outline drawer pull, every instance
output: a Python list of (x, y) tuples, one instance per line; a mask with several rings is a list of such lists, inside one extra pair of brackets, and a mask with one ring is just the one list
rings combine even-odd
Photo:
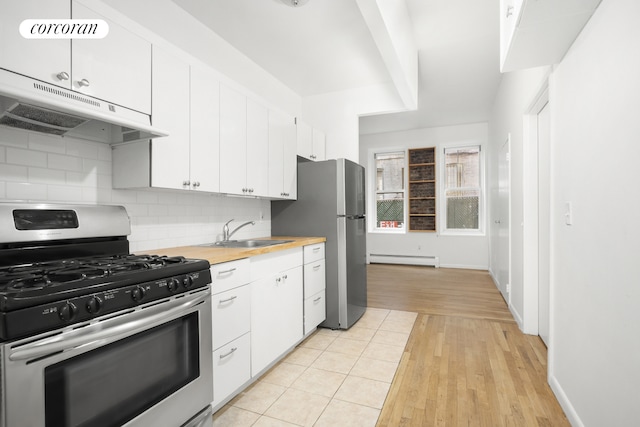
[(219, 304), (227, 303), (228, 302), (232, 301), (237, 298), (237, 296), (233, 296), (223, 300), (219, 300)]
[(233, 354), (237, 349), (237, 347), (233, 347), (228, 352), (224, 354), (220, 354), (219, 358), (222, 359), (227, 357)]
[(320, 247), (315, 247), (314, 249), (313, 247), (313, 252), (317, 252), (322, 248)]
[(218, 276), (225, 274), (228, 274), (233, 272), (236, 271), (236, 268), (231, 268), (231, 269), (220, 271), (218, 272)]
[(313, 270), (318, 270), (321, 266), (321, 264), (320, 264), (313, 266)]
[(314, 299), (313, 302), (314, 304), (321, 300), (322, 298), (323, 297), (318, 297)]

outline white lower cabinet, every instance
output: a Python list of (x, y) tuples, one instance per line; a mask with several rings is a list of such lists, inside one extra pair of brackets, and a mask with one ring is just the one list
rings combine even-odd
[(303, 284), (302, 247), (258, 256), (251, 258), (251, 275), (252, 279), (251, 288), (252, 297), (251, 310), (251, 364), (252, 376), (257, 376), (299, 342), (303, 337)]
[(249, 370), (251, 354), (250, 348), (251, 342), (249, 331), (247, 333), (225, 345), (213, 351), (213, 368), (214, 400), (212, 404), (214, 408), (221, 403), (228, 397), (232, 396), (241, 387), (251, 379), (250, 368)]
[(212, 332), (213, 354), (213, 408), (223, 404), (242, 388), (251, 379), (251, 340), (250, 336), (251, 320), (251, 289), (249, 283), (249, 259), (241, 260), (212, 265), (211, 269), (212, 281)]
[(324, 251), (324, 242), (319, 244), (309, 245), (304, 247), (304, 332), (305, 336), (316, 329), (316, 327), (326, 319), (326, 302), (325, 298), (326, 280), (325, 258)]

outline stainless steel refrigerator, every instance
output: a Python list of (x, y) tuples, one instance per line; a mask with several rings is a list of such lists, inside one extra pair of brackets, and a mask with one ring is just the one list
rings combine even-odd
[(335, 329), (349, 329), (366, 311), (367, 297), (366, 259), (365, 178), (364, 167), (345, 159), (314, 162), (298, 162), (297, 188), (297, 201), (272, 201), (271, 224), (273, 235), (306, 236), (326, 236), (325, 253), (326, 277), (326, 319), (320, 326)]

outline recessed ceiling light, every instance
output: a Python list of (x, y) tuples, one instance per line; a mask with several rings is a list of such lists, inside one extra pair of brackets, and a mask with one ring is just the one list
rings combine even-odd
[(308, 2), (308, 0), (281, 0), (287, 5), (293, 7), (297, 7), (302, 6)]

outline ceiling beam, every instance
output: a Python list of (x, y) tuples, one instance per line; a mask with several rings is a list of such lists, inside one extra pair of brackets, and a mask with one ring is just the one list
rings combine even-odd
[(418, 54), (414, 38), (412, 25), (407, 6), (404, 0), (356, 0), (358, 6), (370, 31), (398, 93), (404, 105), (407, 110), (415, 110), (418, 106)]

